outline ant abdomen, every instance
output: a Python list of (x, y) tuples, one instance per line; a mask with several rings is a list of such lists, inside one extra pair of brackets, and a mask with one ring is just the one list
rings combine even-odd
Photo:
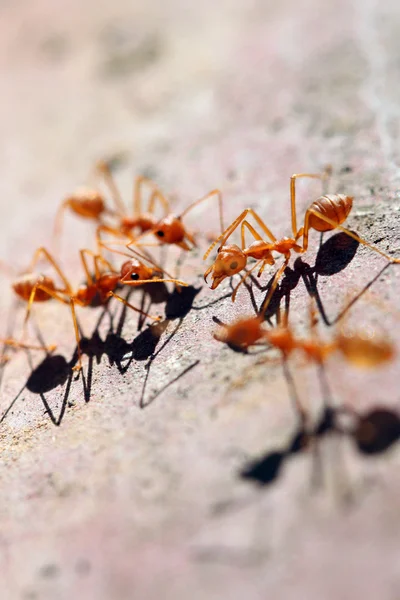
[(84, 218), (91, 219), (98, 219), (106, 209), (104, 200), (101, 194), (96, 190), (85, 188), (81, 188), (74, 193), (65, 200), (64, 204), (68, 206), (76, 214)]
[[(322, 196), (312, 203), (309, 209), (320, 213), (333, 221), (339, 225), (345, 221), (352, 209), (353, 197), (342, 194), (332, 194), (323, 196)], [(317, 217), (315, 214), (311, 213), (309, 219), (309, 227), (320, 232), (329, 231), (334, 229), (333, 225)]]
[(352, 335), (340, 334), (336, 341), (337, 347), (348, 360), (357, 367), (366, 368), (375, 367), (390, 361), (394, 357), (395, 351), (393, 345), (389, 340), (382, 339), (373, 339), (357, 334)]
[(106, 294), (107, 292), (115, 290), (118, 284), (119, 280), (119, 274), (109, 273), (103, 273), (97, 280), (96, 284), (99, 291)]
[[(14, 282), (12, 286), (15, 293), (21, 298), (26, 301), (29, 301), (33, 288), (38, 284), (50, 290), (55, 291), (55, 286), (53, 280), (47, 276), (31, 273), (22, 276)], [(35, 294), (35, 302), (43, 302), (51, 299), (51, 296), (43, 289), (37, 286)]]

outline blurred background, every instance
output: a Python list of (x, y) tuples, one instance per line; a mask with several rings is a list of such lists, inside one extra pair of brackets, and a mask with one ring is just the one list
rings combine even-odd
[[(400, 246), (399, 211), (400, 4), (395, 0), (303, 0), (230, 0), (191, 2), (183, 0), (0, 0), (0, 183), (0, 259), (17, 271), (25, 268), (36, 247), (49, 244), (55, 213), (62, 199), (78, 186), (87, 183), (95, 160), (110, 159), (126, 202), (129, 206), (134, 175), (143, 174), (155, 180), (180, 209), (217, 186), (223, 191), (228, 223), (247, 205), (259, 209), (269, 226), (280, 235), (290, 234), (289, 176), (296, 171), (317, 172), (332, 163), (334, 190), (356, 196), (354, 227), (371, 241), (384, 239), (393, 251)], [(392, 471), (398, 452), (366, 466), (350, 456), (353, 489), (364, 499), (364, 489), (373, 490), (367, 500), (345, 510), (326, 492), (314, 503), (308, 485), (309, 457), (297, 461), (270, 494), (247, 488), (235, 475), (245, 460), (262, 453), (268, 444), (283, 446), (293, 428), (283, 374), (274, 371), (267, 383), (259, 376), (241, 391), (232, 386), (232, 377), (251, 363), (209, 340), (214, 309), (188, 318), (150, 378), (150, 393), (202, 357), (200, 366), (178, 390), (172, 387), (149, 411), (137, 411), (137, 393), (148, 373), (141, 361), (122, 379), (104, 359), (93, 375), (91, 403), (84, 405), (80, 381), (71, 387), (70, 413), (59, 429), (50, 424), (38, 396), (23, 387), (29, 372), (25, 358), (18, 358), (2, 382), (2, 414), (17, 399), (2, 425), (3, 447), (0, 512), (0, 571), (5, 577), (2, 598), (47, 599), (203, 598), (258, 599), (272, 593), (280, 598), (393, 599), (398, 598), (399, 478)], [(382, 398), (394, 407), (398, 401), (398, 369), (371, 381), (343, 374), (342, 365), (334, 367), (345, 400), (359, 393), (364, 407)], [(363, 252), (353, 269), (322, 284), (328, 306), (337, 307), (344, 300), (335, 294), (347, 285), (362, 286), (379, 271), (378, 257)], [(77, 248), (93, 243), (88, 223), (66, 216), (61, 257), (70, 274), (78, 267)], [(41, 319), (48, 336), (57, 329), (57, 339), (71, 338), (70, 316), (56, 305)], [(400, 291), (398, 272), (386, 272), (375, 291), (395, 303)], [(218, 231), (216, 210), (204, 205), (192, 217), (191, 226)], [(243, 296), (235, 307), (221, 304), (219, 315), (231, 317), (249, 309), (248, 298)], [(201, 255), (184, 266), (181, 276), (201, 281)], [(10, 299), (9, 280), (4, 276), (0, 306), (5, 330)], [(300, 188), (299, 212), (307, 206), (311, 188)], [(50, 399), (60, 409), (66, 380)], [(203, 289), (198, 297), (205, 302), (216, 298)], [(398, 327), (376, 316), (396, 334)]]

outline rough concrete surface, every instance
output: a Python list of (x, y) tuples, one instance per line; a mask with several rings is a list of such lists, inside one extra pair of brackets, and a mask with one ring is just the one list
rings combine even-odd
[[(0, 591), (1, 599), (51, 599), (265, 598), (345, 600), (355, 598), (393, 600), (400, 598), (400, 455), (397, 443), (371, 457), (359, 450), (353, 437), (329, 432), (307, 448), (289, 452), (299, 422), (292, 405), (291, 379), (280, 363), (256, 365), (257, 357), (234, 352), (212, 338), (214, 316), (226, 321), (253, 311), (249, 290), (243, 288), (232, 305), (228, 281), (212, 292), (202, 282), (204, 236), (218, 232), (217, 211), (205, 204), (188, 216), (186, 224), (199, 232), (200, 249), (180, 262), (180, 276), (195, 287), (185, 297), (152, 304), (151, 311), (169, 317), (159, 329), (139, 328), (136, 315), (113, 304), (103, 317), (101, 308), (79, 311), (81, 329), (91, 341), (91, 357), (85, 356), (83, 376), (72, 375), (68, 365), (75, 348), (69, 310), (56, 303), (35, 307), (31, 333), (37, 328), (47, 343), (58, 343), (56, 357), (40, 366), (44, 355), (16, 352), (1, 372)], [(128, 203), (135, 173), (149, 174), (172, 198), (177, 211), (216, 186), (223, 190), (227, 221), (248, 205), (258, 209), (276, 235), (290, 235), (289, 178), (293, 172), (321, 170), (328, 162), (334, 167), (331, 190), (355, 196), (349, 227), (394, 255), (400, 255), (399, 134), (400, 5), (398, 1), (234, 0), (209, 1), (1, 0), (0, 5), (1, 134), (0, 147), (1, 258), (16, 274), (25, 268), (36, 247), (50, 244), (54, 213), (64, 196), (87, 179), (95, 159), (118, 157), (117, 180)], [(334, 244), (316, 260), (324, 263), (317, 287), (328, 321), (333, 322), (347, 302), (372, 281), (371, 292), (385, 302), (380, 307), (365, 294), (355, 304), (348, 317), (353, 327), (387, 334), (400, 347), (400, 327), (395, 309), (400, 291), (400, 271), (393, 264), (381, 273), (386, 261), (363, 246), (340, 270), (329, 267), (339, 249)], [(399, 358), (381, 369), (359, 372), (337, 356), (329, 359), (324, 374), (294, 357), (288, 366), (303, 404), (317, 422), (330, 388), (335, 405), (347, 405), (363, 415), (379, 406), (398, 411)], [(62, 263), (75, 284), (81, 282), (77, 249), (93, 244), (91, 225), (67, 215), (62, 240)], [(9, 273), (3, 272), (0, 304), (3, 334), (18, 334), (24, 308), (12, 298)], [(305, 329), (309, 296), (301, 275), (290, 293), (290, 320), (299, 332)], [(251, 461), (272, 453), (271, 481), (265, 487), (239, 476)], [(299, 188), (299, 215), (320, 192), (318, 185), (303, 181)], [(320, 239), (314, 231), (304, 263), (314, 267)], [(181, 255), (171, 248), (164, 258), (174, 270)], [(321, 336), (334, 335), (319, 315)], [(257, 305), (266, 293), (252, 286)], [(140, 304), (143, 293), (137, 290), (130, 298)], [(272, 267), (260, 282), (270, 281)]]

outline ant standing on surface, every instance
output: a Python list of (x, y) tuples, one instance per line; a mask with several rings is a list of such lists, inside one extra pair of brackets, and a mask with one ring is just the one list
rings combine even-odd
[[(242, 278), (234, 290), (232, 296), (233, 302), (240, 286), (255, 268), (259, 267), (258, 277), (262, 274), (266, 266), (276, 264), (272, 253), (276, 252), (284, 255), (284, 262), (275, 279), (275, 287), (283, 274), (293, 252), (302, 254), (307, 251), (310, 228), (322, 232), (339, 229), (358, 242), (377, 252), (392, 263), (400, 263), (400, 259), (392, 258), (378, 248), (342, 226), (351, 211), (353, 203), (353, 198), (342, 194), (326, 195), (320, 197), (309, 206), (306, 212), (303, 226), (297, 230), (295, 181), (302, 177), (325, 179), (330, 175), (331, 170), (327, 168), (324, 174), (312, 174), (304, 173), (292, 175), (290, 185), (291, 204), (292, 238), (285, 237), (279, 240), (275, 237), (261, 218), (252, 208), (245, 209), (217, 239), (213, 242), (204, 255), (205, 261), (215, 246), (220, 242), (216, 259), (204, 274), (205, 282), (210, 274), (212, 278), (211, 289), (216, 289), (223, 280), (240, 272), (246, 267), (249, 258), (253, 258), (257, 261), (252, 267)], [(225, 244), (239, 226), (241, 227), (241, 248), (234, 244), (229, 245)], [(266, 236), (271, 241), (266, 241), (246, 219), (250, 213)], [(245, 235), (246, 228), (255, 240), (246, 248)], [(302, 237), (302, 244), (298, 243)]]
[[(285, 312), (282, 321), (276, 326), (270, 329), (263, 328), (264, 316), (269, 303), (266, 303), (258, 316), (240, 318), (230, 325), (219, 323), (220, 327), (214, 334), (214, 338), (242, 350), (246, 350), (253, 345), (269, 345), (279, 350), (285, 359), (289, 357), (295, 351), (302, 353), (308, 361), (321, 365), (333, 352), (338, 352), (350, 363), (357, 367), (372, 368), (379, 366), (392, 360), (395, 354), (395, 347), (386, 337), (376, 338), (367, 337), (360, 332), (347, 333), (344, 323), (330, 342), (324, 342), (319, 339), (315, 332), (316, 319), (314, 306), (310, 305), (309, 322), (310, 334), (308, 338), (297, 337), (288, 323), (287, 311)], [(260, 362), (266, 362), (265, 358)]]
[[(183, 217), (196, 206), (208, 199), (215, 196), (218, 200), (221, 231), (224, 229), (223, 222), (222, 193), (217, 189), (213, 190), (203, 197), (193, 202), (178, 217), (171, 212), (169, 201), (154, 182), (143, 176), (136, 177), (134, 186), (132, 215), (128, 215), (120, 194), (114, 180), (109, 166), (106, 161), (100, 161), (96, 164), (95, 173), (102, 176), (109, 190), (115, 206), (114, 210), (107, 209), (103, 195), (95, 189), (83, 188), (65, 199), (61, 205), (56, 217), (54, 235), (59, 236), (64, 212), (67, 208), (77, 215), (97, 222), (99, 226), (97, 236), (98, 240), (101, 231), (107, 232), (119, 237), (124, 236), (130, 241), (126, 244), (128, 248), (148, 233), (153, 233), (161, 244), (174, 244), (185, 250), (189, 250), (197, 245), (192, 233), (187, 230), (182, 222)], [(147, 209), (143, 211), (143, 186), (149, 186), (151, 192), (148, 203)], [(157, 202), (162, 208), (164, 214), (160, 220), (154, 213)], [(116, 217), (117, 223), (110, 225), (104, 221), (104, 216)], [(140, 232), (138, 236), (132, 235), (136, 229)]]
[[(114, 291), (120, 282), (132, 286), (135, 282), (122, 281), (124, 276), (128, 277), (130, 270), (127, 266), (121, 269), (121, 273), (114, 270), (108, 261), (91, 251), (85, 249), (80, 251), (81, 262), (86, 276), (86, 283), (74, 291), (70, 283), (53, 257), (45, 248), (41, 247), (36, 252), (27, 273), (16, 280), (13, 284), (14, 291), (17, 295), (28, 303), (24, 324), (24, 335), (27, 322), (30, 316), (32, 306), (34, 302), (42, 302), (54, 299), (70, 307), (78, 350), (78, 363), (73, 369), (80, 370), (82, 366), (79, 329), (76, 317), (75, 306), (87, 307), (91, 305), (97, 296), (100, 304), (106, 304), (111, 296), (133, 310), (155, 321), (159, 321), (161, 317), (154, 317), (130, 304), (127, 300), (117, 295)], [(41, 256), (54, 268), (62, 282), (63, 286), (57, 286), (51, 277), (35, 273), (33, 269)], [(90, 271), (87, 262), (87, 255), (93, 257), (94, 277)], [(16, 342), (12, 345), (25, 348), (24, 342)], [(187, 285), (183, 282), (177, 282), (181, 285)]]

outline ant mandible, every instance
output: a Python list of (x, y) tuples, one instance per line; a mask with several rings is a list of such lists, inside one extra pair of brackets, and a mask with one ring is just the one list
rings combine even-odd
[[(204, 275), (205, 282), (211, 272), (212, 282), (211, 289), (216, 289), (223, 280), (238, 273), (246, 267), (249, 258), (255, 258), (256, 262), (252, 267), (242, 278), (234, 290), (232, 296), (233, 302), (240, 286), (255, 268), (259, 267), (259, 277), (267, 265), (275, 265), (275, 259), (271, 253), (278, 252), (284, 256), (283, 268), (278, 271), (282, 277), (291, 255), (292, 251), (302, 254), (308, 249), (309, 233), (310, 229), (322, 232), (339, 229), (358, 242), (375, 251), (393, 263), (399, 263), (400, 259), (396, 259), (391, 257), (359, 236), (341, 225), (347, 218), (352, 208), (353, 198), (344, 194), (324, 195), (320, 197), (309, 206), (306, 212), (303, 226), (297, 230), (296, 205), (296, 192), (295, 187), (296, 179), (305, 177), (324, 180), (330, 175), (330, 167), (322, 174), (301, 173), (292, 175), (290, 183), (291, 209), (291, 215), (293, 238), (285, 237), (278, 241), (261, 218), (252, 208), (245, 209), (211, 245), (203, 256), (205, 261), (218, 242), (221, 242), (214, 262), (206, 271)], [(234, 244), (226, 245), (227, 240), (240, 225), (241, 227), (241, 248)], [(266, 242), (246, 218), (250, 213), (270, 241)], [(255, 240), (246, 248), (245, 233), (246, 227)], [(297, 242), (303, 237), (302, 246)]]

